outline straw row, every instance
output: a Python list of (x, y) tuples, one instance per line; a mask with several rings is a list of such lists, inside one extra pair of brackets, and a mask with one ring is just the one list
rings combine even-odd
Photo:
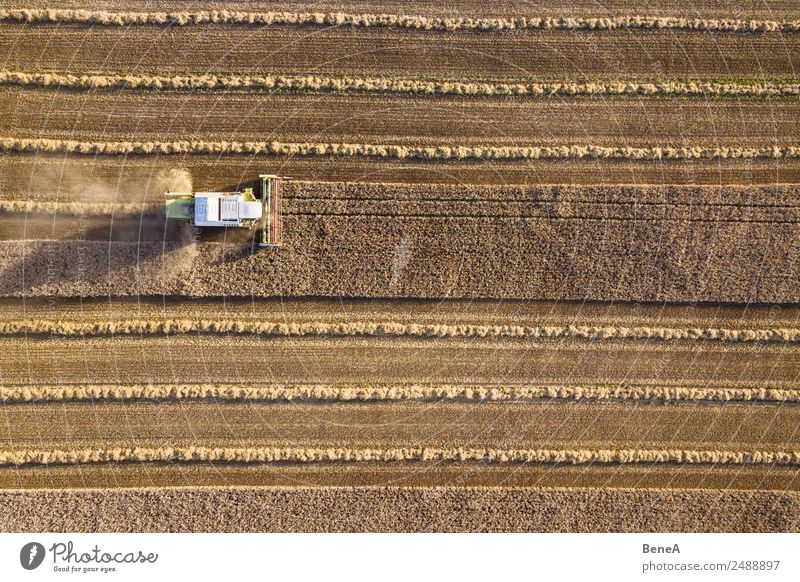
[(800, 402), (800, 390), (772, 388), (704, 388), (648, 386), (506, 386), (439, 384), (311, 384), (241, 385), (223, 384), (177, 384), (89, 385), (81, 384), (51, 386), (33, 385), (0, 387), (0, 402), (10, 403), (33, 402), (150, 400), (163, 401), (207, 399), (237, 401), (264, 401), (269, 402), (320, 401), (339, 402), (362, 401), (444, 400), (467, 401), (522, 401), (546, 399), (576, 400), (719, 401), (777, 402), (793, 403)]
[(482, 82), (465, 82), (450, 80), (420, 80), (384, 77), (340, 77), (301, 75), (266, 75), (262, 76), (236, 75), (123, 75), (119, 74), (85, 75), (0, 71), (0, 84), (33, 87), (55, 87), (79, 90), (98, 89), (127, 89), (161, 91), (247, 91), (388, 93), (422, 95), (511, 96), (545, 97), (550, 96), (676, 96), (699, 97), (737, 97), (800, 96), (800, 83), (767, 81), (755, 83), (669, 80), (663, 81), (532, 82), (522, 83)]
[(19, 320), (0, 321), (0, 334), (45, 334), (59, 336), (99, 336), (119, 334), (174, 334), (197, 333), (251, 334), (281, 336), (402, 336), (428, 338), (479, 338), (546, 339), (572, 338), (591, 340), (657, 340), (661, 341), (682, 340), (735, 342), (800, 342), (800, 328), (739, 329), (721, 328), (590, 326), (575, 325), (561, 326), (485, 325), (463, 324), (458, 325), (387, 322), (305, 322), (289, 323), (283, 322), (233, 319), (132, 319), (113, 321)]
[(50, 9), (22, 9), (0, 10), (0, 21), (30, 23), (54, 23), (114, 26), (153, 25), (183, 26), (209, 24), (220, 25), (319, 26), (323, 27), (344, 26), (359, 28), (394, 28), (433, 31), (463, 31), (490, 32), (532, 30), (673, 30), (748, 33), (784, 32), (791, 33), (800, 31), (800, 21), (782, 21), (766, 19), (745, 19), (691, 18), (638, 15), (600, 18), (528, 17), (495, 18), (441, 17), (388, 14), (358, 14), (335, 12), (252, 12), (230, 11), (136, 12), (112, 12), (96, 10)]
[(230, 155), (234, 154), (288, 156), (359, 156), (404, 159), (445, 160), (528, 160), (551, 159), (684, 160), (699, 159), (783, 159), (800, 157), (800, 146), (737, 147), (733, 146), (719, 147), (691, 146), (687, 147), (660, 146), (656, 147), (608, 147), (592, 145), (584, 146), (572, 145), (543, 147), (533, 146), (412, 146), (372, 144), (256, 142), (198, 141), (146, 142), (87, 142), (53, 139), (0, 138), (0, 151), (24, 153), (63, 153), (93, 155)]
[(219, 448), (192, 446), (191, 447), (127, 448), (24, 449), (0, 451), (0, 465), (75, 465), (93, 463), (126, 462), (210, 462), (233, 463), (289, 463), (432, 462), (533, 463), (581, 464), (604, 463), (627, 464), (640, 463), (718, 464), (733, 465), (800, 465), (800, 451), (744, 451), (657, 449), (521, 449), (411, 447), (407, 448), (313, 448), (291, 447), (233, 447)]

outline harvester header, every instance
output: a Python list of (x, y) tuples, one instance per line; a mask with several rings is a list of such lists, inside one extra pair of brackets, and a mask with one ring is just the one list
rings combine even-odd
[(167, 219), (182, 221), (187, 221), (193, 226), (201, 228), (253, 228), (259, 224), (261, 228), (261, 239), (259, 246), (265, 247), (282, 245), (282, 221), (280, 191), (280, 182), (290, 178), (269, 174), (260, 174), (258, 184), (258, 196), (253, 192), (253, 188), (248, 188), (235, 192), (165, 192)]

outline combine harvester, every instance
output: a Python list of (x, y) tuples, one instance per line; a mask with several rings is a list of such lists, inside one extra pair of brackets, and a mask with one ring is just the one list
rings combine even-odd
[(261, 224), (262, 231), (260, 247), (281, 246), (282, 240), (279, 183), (289, 177), (280, 177), (276, 175), (262, 174), (259, 178), (260, 199), (254, 195), (253, 188), (246, 188), (239, 192), (165, 192), (167, 220), (187, 221), (193, 226), (199, 228), (252, 228), (257, 224)]

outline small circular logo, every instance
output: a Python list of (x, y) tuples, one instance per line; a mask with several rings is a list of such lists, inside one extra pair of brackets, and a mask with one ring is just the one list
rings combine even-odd
[(30, 570), (36, 569), (43, 562), (45, 555), (45, 549), (43, 545), (37, 542), (30, 542), (23, 546), (20, 552), (20, 562), (23, 568)]

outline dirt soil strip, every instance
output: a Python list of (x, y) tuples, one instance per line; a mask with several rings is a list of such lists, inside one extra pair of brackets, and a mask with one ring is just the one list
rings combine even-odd
[[(126, 90), (141, 91), (260, 92), (264, 91), (386, 93), (435, 96), (448, 95), (477, 96), (563, 97), (568, 96), (611, 96), (762, 97), (786, 97), (800, 95), (800, 84), (768, 81), (744, 83), (735, 81), (687, 82), (682, 80), (625, 82), (608, 80), (584, 83), (568, 82), (496, 83), (467, 83), (456, 80), (426, 80), (383, 77), (344, 77), (305, 75), (286, 76), (212, 75), (136, 75), (128, 74), (74, 75), (66, 73), (29, 73), (18, 71), (0, 71), (0, 84), (29, 88), (64, 88), (76, 90)], [(61, 93), (59, 99), (66, 97)]]
[(229, 488), (173, 488), (0, 491), (0, 528), (4, 531), (315, 531), (569, 531), (645, 531), (750, 532), (796, 531), (800, 522), (800, 495), (794, 492), (579, 488), (550, 489), (534, 488), (415, 488), (360, 487), (356, 488)]
[(454, 488), (473, 487), (566, 487), (635, 488), (750, 490), (785, 492), (800, 490), (800, 472), (792, 466), (717, 465), (617, 464), (570, 465), (562, 464), (468, 464), (431, 462), (397, 463), (382, 463), (322, 464), (272, 464), (136, 463), (132, 464), (112, 463), (74, 466), (60, 465), (27, 465), (0, 470), (0, 489), (40, 489), (146, 487), (271, 486), (301, 487), (350, 486), (449, 486)]
[(795, 345), (771, 344), (762, 345), (691, 342), (548, 340), (435, 339), (367, 338), (269, 338), (252, 336), (182, 335), (168, 336), (81, 338), (0, 338), (0, 375), (5, 386), (48, 386), (110, 383), (122, 385), (206, 384), (210, 383), (264, 386), (308, 384), (340, 385), (351, 384), (375, 386), (375, 378), (382, 378), (378, 387), (393, 384), (525, 386), (559, 386), (727, 388), (745, 389), (760, 388), (797, 390), (800, 364)]
[(44, 199), (52, 194), (54, 184), (67, 199), (106, 201), (118, 196), (126, 201), (140, 199), (147, 192), (161, 200), (164, 190), (153, 187), (159, 173), (181, 168), (191, 173), (196, 189), (227, 189), (256, 179), (259, 173), (270, 172), (316, 182), (399, 183), (498, 185), (523, 184), (622, 185), (733, 185), (752, 186), (756, 184), (777, 185), (800, 182), (800, 161), (795, 159), (679, 160), (655, 163), (651, 160), (513, 160), (449, 161), (445, 164), (423, 160), (349, 157), (278, 157), (266, 159), (260, 157), (199, 155), (164, 158), (157, 156), (102, 157), (38, 153), (34, 155), (0, 153), (0, 189), (5, 199)]
[[(780, 146), (786, 159), (800, 132), (800, 99), (695, 100), (643, 98), (634, 101), (603, 98), (540, 100), (453, 96), (443, 96), (433, 99), (422, 96), (341, 94), (244, 94), (100, 92), (85, 93), (52, 89), (0, 87), (0, 108), (8, 113), (0, 121), (0, 133), (5, 151), (66, 151), (82, 153), (236, 153), (282, 155), (354, 154), (335, 143), (378, 144), (370, 150), (356, 150), (362, 155), (401, 157), (531, 159), (550, 157), (569, 159), (581, 156), (672, 159), (709, 157), (710, 153), (677, 153), (682, 148), (729, 148), (733, 151), (712, 155), (721, 159), (735, 157), (735, 151)], [(564, 153), (522, 153), (519, 146), (527, 143), (555, 148), (592, 143), (600, 149), (581, 152), (574, 148)], [(326, 144), (321, 153), (309, 147), (255, 147), (258, 143), (270, 142)], [(100, 144), (154, 142), (155, 146), (65, 145), (62, 139)], [(425, 154), (417, 147), (456, 148), (454, 153)], [(663, 149), (663, 153), (635, 154), (626, 148)], [(403, 145), (407, 147), (384, 153), (379, 144)], [(169, 145), (191, 139), (191, 146)], [(466, 147), (487, 150), (481, 153), (462, 150)], [(773, 156), (769, 151), (747, 157)], [(47, 140), (27, 143), (30, 136)], [(244, 148), (239, 142), (254, 142)]]
[(239, 35), (224, 26), (130, 27), (87, 26), (72, 24), (39, 24), (33, 27), (8, 22), (0, 23), (0, 54), (6, 55), (3, 68), (33, 72), (66, 70), (73, 74), (94, 74), (120, 70), (134, 74), (297, 74), (378, 75), (458, 78), (464, 80), (478, 80), (581, 79), (615, 76), (622, 79), (651, 78), (656, 71), (663, 78), (717, 79), (741, 77), (762, 80), (781, 78), (796, 80), (792, 65), (800, 53), (800, 34), (740, 34), (678, 30), (617, 30), (583, 31), (545, 30), (506, 34), (416, 31), (411, 29), (291, 26), (242, 28)]
[(208, 462), (279, 463), (429, 461), (468, 463), (653, 463), (759, 465), (800, 465), (800, 407), (786, 404), (706, 403), (569, 402), (544, 400), (525, 402), (325, 402), (225, 402), (209, 400), (178, 402), (113, 402), (6, 405), (3, 411), (5, 421), (0, 432), (0, 464), (78, 464), (104, 462)]

